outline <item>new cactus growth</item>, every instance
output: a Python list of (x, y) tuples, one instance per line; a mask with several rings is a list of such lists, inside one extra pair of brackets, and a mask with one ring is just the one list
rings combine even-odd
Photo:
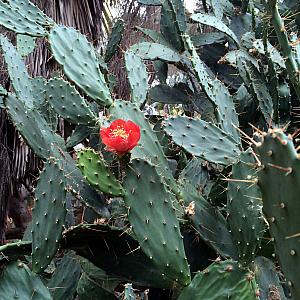
[(124, 191), (121, 185), (118, 181), (105, 165), (99, 154), (94, 151), (90, 149), (88, 149), (78, 153), (78, 166), (81, 170), (88, 182), (97, 189), (105, 193), (116, 196), (124, 196)]

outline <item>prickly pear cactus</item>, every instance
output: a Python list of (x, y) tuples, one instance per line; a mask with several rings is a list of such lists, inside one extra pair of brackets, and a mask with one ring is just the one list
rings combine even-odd
[(289, 137), (284, 134), (282, 130), (278, 129), (274, 129), (265, 134), (261, 135), (261, 140), (257, 145), (257, 151), (260, 156), (262, 165), (262, 169), (259, 174), (259, 185), (261, 188), (263, 200), (263, 209), (270, 227), (271, 233), (274, 240), (275, 248), (276, 252), (290, 289), (293, 299), (298, 299), (300, 296), (300, 291), (297, 282), (299, 276), (298, 271), (300, 267), (300, 260), (298, 256), (300, 252), (299, 236), (300, 228), (300, 222), (298, 216), (299, 209), (298, 192), (299, 185), (300, 165), (299, 156), (294, 147), (291, 136)]
[[(14, 183), (22, 190), (28, 188), (28, 210), (33, 201), (32, 220), (22, 241), (15, 240), (0, 247), (0, 298), (7, 299), (86, 299), (146, 299), (148, 291), (151, 299), (204, 299), (263, 300), (273, 297), (300, 299), (298, 271), (300, 267), (298, 200), (299, 173), (297, 108), (300, 94), (299, 57), (300, 4), (295, 1), (266, 1), (265, 5), (256, 1), (203, 1), (196, 13), (187, 13), (184, 0), (139, 0), (139, 4), (153, 6), (160, 11), (160, 30), (136, 27), (143, 39), (124, 50), (119, 46), (131, 25), (120, 19), (115, 22), (104, 49), (96, 49), (86, 36), (73, 28), (57, 24), (29, 0), (16, 1), (0, 1), (0, 25), (17, 34), (17, 46), (6, 37), (0, 35), (0, 44), (9, 79), (0, 89), (0, 107), (9, 117), (0, 136), (13, 144), (22, 143), (20, 148), (27, 156), (28, 146), (36, 156), (34, 163), (25, 162), (32, 167), (30, 176), (24, 180), (18, 174)], [(52, 60), (57, 62), (59, 70), (54, 77), (30, 77), (24, 57), (33, 51), (34, 66), (48, 64), (33, 49), (42, 37), (49, 46)], [(121, 58), (128, 81), (128, 99), (118, 99), (114, 92), (115, 85), (127, 86), (110, 69)], [(18, 132), (13, 142), (5, 131), (10, 122)], [(15, 167), (19, 165), (19, 153), (9, 153)], [(144, 8), (136, 12), (139, 17), (153, 9)], [(124, 132), (121, 124), (131, 124)], [(112, 124), (117, 126), (110, 136)], [(281, 16), (289, 16), (289, 23)], [(269, 255), (275, 248), (276, 256)]]
[(24, 263), (20, 262), (12, 262), (7, 265), (1, 273), (0, 278), (0, 287), (1, 297), (3, 300), (20, 299), (47, 300), (51, 300), (52, 298), (49, 291), (43, 283), (39, 276), (31, 272), (31, 271)]
[(263, 236), (265, 228), (264, 218), (262, 214), (262, 206), (261, 193), (257, 183), (257, 162), (256, 162), (251, 149), (241, 154), (240, 161), (235, 164), (232, 169), (232, 177), (228, 183), (227, 201), (228, 219), (230, 226), (239, 254), (239, 261), (246, 265), (251, 263), (255, 259), (256, 253), (260, 245), (260, 242)]
[(65, 176), (58, 161), (49, 160), (46, 164), (44, 171), (40, 176), (38, 184), (35, 193), (35, 205), (33, 209), (32, 226), (32, 252), (33, 272), (40, 273), (45, 269), (51, 261), (59, 246), (59, 241), (62, 232), (66, 214), (67, 213), (65, 205)]
[(104, 162), (99, 155), (94, 150), (88, 149), (83, 151), (79, 152), (78, 157), (78, 165), (81, 170), (89, 183), (97, 189), (105, 193), (116, 196), (124, 196), (125, 193), (123, 188), (120, 183), (109, 170), (105, 165)]
[(195, 275), (194, 279), (189, 286), (185, 288), (178, 299), (181, 300), (197, 299), (195, 300), (207, 299), (211, 300), (224, 299), (230, 299), (253, 300), (258, 299), (257, 287), (254, 276), (251, 272), (240, 269), (237, 263), (232, 261), (224, 261), (222, 262), (215, 262), (207, 269)]
[(143, 160), (134, 160), (125, 179), (124, 186), (126, 190), (125, 202), (128, 207), (128, 217), (136, 237), (145, 253), (156, 265), (161, 267), (163, 271), (163, 276), (169, 277), (176, 283), (185, 287), (190, 281), (190, 275), (178, 222), (173, 204), (176, 201), (174, 196), (164, 187), (163, 183), (154, 166)]
[[(112, 102), (111, 96), (103, 75), (100, 70), (94, 49), (90, 43), (88, 42), (86, 37), (74, 29), (61, 26), (55, 26), (50, 30), (49, 41), (51, 46), (51, 50), (55, 58), (63, 67), (66, 75), (80, 87), (84, 92), (101, 105), (109, 106)], [(84, 62), (81, 61), (84, 57)]]

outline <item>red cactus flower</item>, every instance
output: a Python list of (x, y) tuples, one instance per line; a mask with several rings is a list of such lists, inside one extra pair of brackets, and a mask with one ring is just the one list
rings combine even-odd
[(116, 119), (118, 120), (113, 121), (109, 127), (100, 129), (100, 134), (102, 141), (107, 147), (108, 151), (114, 152), (118, 155), (121, 156), (133, 149), (137, 145), (140, 138), (140, 127), (132, 121), (125, 121), (121, 119)]

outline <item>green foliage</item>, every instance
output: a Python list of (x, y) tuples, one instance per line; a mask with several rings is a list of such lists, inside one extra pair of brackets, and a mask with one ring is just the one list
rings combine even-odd
[(168, 41), (164, 39), (163, 35), (159, 32), (156, 31), (152, 29), (144, 28), (138, 26), (134, 27), (139, 31), (141, 32), (153, 42), (158, 43), (156, 44), (161, 44), (167, 47), (172, 48), (172, 46)]
[[(78, 292), (82, 293), (85, 298), (90, 299), (94, 294), (94, 298), (98, 293), (98, 296), (108, 297), (108, 299), (117, 299), (113, 295), (114, 290), (120, 283), (119, 279), (109, 275), (104, 271), (93, 264), (89, 261), (85, 259), (81, 258), (82, 275), (79, 283), (78, 284)], [(93, 294), (90, 292), (89, 287), (95, 287)]]
[(80, 276), (81, 270), (80, 264), (77, 257), (71, 253), (65, 253), (64, 256), (59, 263), (47, 285), (52, 294), (53, 300), (59, 300), (61, 299), (72, 300), (76, 291), (77, 284)]
[(23, 263), (19, 261), (15, 261), (8, 264), (2, 272), (0, 276), (0, 286), (1, 298), (4, 300), (21, 299), (44, 300), (52, 300), (50, 293), (41, 280), (38, 275), (33, 274), (27, 266)]
[(284, 21), (282, 18), (278, 9), (277, 0), (271, 0), (266, 3), (269, 16), (272, 23), (274, 27), (277, 37), (279, 43), (281, 47), (283, 55), (285, 58), (285, 63), (290, 79), (297, 94), (298, 98), (300, 98), (300, 82), (299, 65), (296, 60), (295, 53), (298, 53), (295, 50), (295, 46), (297, 47), (297, 43), (294, 47), (290, 41), (287, 32)]
[(266, 80), (264, 78), (261, 74), (251, 62), (242, 62), (245, 71), (246, 79), (245, 81), (248, 81), (249, 85), (248, 88), (257, 102), (260, 109), (264, 117), (267, 124), (271, 124), (274, 112), (273, 108), (272, 97), (269, 92), (266, 84)]
[(22, 57), (25, 57), (33, 51), (36, 45), (36, 39), (37, 38), (26, 35), (21, 34), (17, 34), (17, 49), (19, 53)]
[(75, 129), (72, 134), (68, 140), (66, 144), (66, 146), (68, 149), (72, 148), (80, 143), (92, 134), (94, 134), (98, 133), (99, 129), (94, 127), (90, 127), (82, 125), (78, 125)]
[(183, 1), (179, 0), (165, 0), (161, 2), (162, 6), (161, 7), (161, 16), (160, 23), (161, 33), (165, 39), (169, 41), (175, 50), (182, 51), (184, 48), (184, 44), (182, 38), (182, 34), (184, 34), (187, 26), (186, 21), (185, 10)]
[(107, 208), (104, 204), (104, 201), (100, 194), (88, 184), (81, 172), (76, 166), (76, 162), (73, 159), (69, 153), (63, 151), (59, 153), (58, 158), (65, 172), (67, 180), (68, 188), (69, 192), (76, 197), (76, 199), (80, 200), (85, 206), (94, 211), (97, 216), (104, 217), (108, 217), (109, 213)]
[(48, 101), (52, 108), (61, 116), (68, 121), (77, 125), (83, 124), (84, 125), (90, 125), (95, 123), (96, 117), (89, 107), (86, 101), (76, 90), (76, 89), (67, 82), (59, 78), (54, 78), (49, 80), (46, 87), (47, 91), (47, 95)]
[(109, 106), (112, 102), (110, 92), (105, 81), (104, 75), (101, 72), (99, 67), (94, 49), (85, 36), (74, 29), (57, 25), (52, 28), (49, 35), (49, 41), (51, 46), (51, 50), (58, 63), (62, 65), (65, 73), (69, 78), (71, 80), (75, 82), (83, 91), (100, 105)]
[(23, 0), (19, 2), (17, 1), (9, 1), (10, 6), (14, 9), (15, 9), (22, 15), (26, 18), (31, 20), (37, 23), (37, 24), (45, 26), (54, 25), (54, 21), (40, 10), (39, 8), (30, 1), (28, 0)]
[(58, 117), (56, 112), (54, 111), (49, 102), (49, 98), (51, 94), (50, 85), (47, 84), (48, 82), (45, 78), (41, 77), (36, 77), (31, 79), (32, 95), (34, 99), (34, 108), (44, 117), (50, 128), (54, 131), (56, 131), (58, 123)]
[(257, 282), (259, 288), (260, 294), (260, 299), (267, 299), (275, 295), (279, 295), (282, 300), (287, 299), (285, 295), (281, 284), (279, 275), (276, 270), (276, 267), (272, 261), (264, 257), (256, 257), (255, 262), (255, 278)]
[(222, 299), (247, 300), (253, 300), (257, 299), (256, 292), (256, 283), (253, 275), (246, 270), (239, 269), (238, 263), (228, 260), (230, 261), (217, 262), (213, 263), (209, 268), (197, 274), (190, 285), (184, 289), (178, 300), (185, 300), (193, 299), (197, 300), (205, 299), (212, 300)]
[(26, 254), (30, 255), (31, 251), (31, 242), (23, 241), (19, 241), (17, 242), (11, 243), (0, 246), (0, 253), (1, 253), (0, 257), (0, 261), (15, 260), (22, 256)]
[(161, 5), (161, 1), (159, 0), (138, 0), (138, 1), (140, 4), (149, 5), (157, 6)]
[(213, 185), (213, 180), (210, 178), (209, 169), (205, 160), (195, 157), (194, 157), (187, 163), (185, 167), (181, 172), (179, 176), (178, 180), (181, 185), (183, 185), (187, 183), (191, 184), (196, 190), (199, 194), (206, 196), (208, 196)]
[(124, 21), (121, 19), (120, 19), (116, 21), (112, 29), (112, 30), (109, 41), (108, 42), (105, 55), (105, 62), (108, 62), (113, 56), (116, 53), (117, 49), (118, 46), (121, 41), (124, 30)]
[(62, 138), (54, 133), (46, 121), (36, 109), (30, 110), (21, 99), (18, 99), (14, 94), (9, 94), (6, 98), (5, 104), (10, 118), (16, 127), (33, 150), (35, 154), (44, 159), (46, 159), (58, 151), (58, 149), (64, 149), (64, 143)]
[(174, 142), (178, 145), (183, 147), (187, 152), (211, 162), (224, 165), (234, 164), (240, 153), (239, 145), (235, 142), (233, 138), (213, 124), (200, 120), (182, 117), (175, 118), (172, 118), (167, 120), (165, 128), (166, 133), (171, 136)]
[(104, 161), (101, 159), (100, 155), (93, 150), (88, 149), (82, 151), (78, 153), (78, 166), (81, 170), (88, 182), (97, 189), (101, 191), (110, 195), (119, 196), (124, 196), (124, 190), (119, 182), (109, 170), (105, 165)]
[(237, 46), (239, 45), (239, 41), (234, 32), (230, 29), (221, 21), (216, 17), (207, 15), (207, 14), (198, 13), (193, 15), (192, 14), (191, 19), (194, 21), (204, 25), (210, 26), (227, 35), (235, 42)]
[(148, 86), (148, 75), (146, 67), (141, 58), (136, 54), (128, 50), (125, 54), (125, 63), (132, 94), (131, 97), (131, 101), (139, 106), (140, 106), (145, 102), (147, 94)]
[[(161, 268), (154, 265), (154, 261), (149, 259), (140, 248), (138, 243), (134, 238), (121, 228), (112, 227), (105, 225), (100, 225), (82, 224), (72, 228), (64, 233), (62, 243), (62, 247), (72, 249), (79, 255), (87, 259), (99, 268), (105, 270), (115, 280), (116, 278), (127, 282), (133, 282), (142, 286), (162, 288), (172, 288), (174, 284), (173, 280), (162, 274)], [(96, 275), (94, 271), (92, 274)]]
[(187, 104), (191, 101), (189, 101), (189, 96), (177, 86), (171, 87), (169, 85), (165, 84), (160, 84), (162, 85), (157, 85), (150, 89), (149, 94), (150, 99), (154, 102), (157, 102), (169, 104)]
[(219, 43), (223, 41), (224, 41), (225, 36), (223, 33), (219, 32), (213, 32), (209, 33), (203, 33), (191, 36), (192, 41), (195, 47), (199, 47), (208, 45), (210, 44)]
[(226, 220), (222, 214), (217, 208), (213, 206), (206, 200), (202, 196), (198, 194), (196, 189), (186, 182), (184, 182), (181, 192), (181, 195), (187, 208), (187, 214), (189, 218), (190, 218), (202, 239), (210, 246), (215, 249), (217, 253), (224, 257), (228, 257), (237, 258), (237, 250), (232, 237), (228, 224)]
[(177, 52), (170, 48), (161, 44), (155, 43), (145, 42), (141, 42), (130, 47), (130, 50), (140, 56), (141, 58), (149, 60), (155, 60), (157, 59), (168, 62), (179, 62), (181, 59), (180, 55)]
[[(22, 9), (22, 5), (16, 5), (13, 0), (9, 3), (5, 3), (2, 1), (0, 1), (0, 24), (8, 29), (20, 34), (25, 34), (35, 36), (43, 36), (47, 33), (42, 26), (36, 22), (39, 17), (40, 10), (36, 9), (31, 11), (31, 16), (32, 17), (28, 18), (27, 12)], [(29, 1), (24, 1), (30, 3)]]
[(31, 92), (31, 85), (24, 61), (22, 60), (20, 55), (15, 48), (7, 38), (1, 35), (0, 36), (0, 42), (2, 49), (5, 61), (7, 65), (8, 71), (16, 94), (20, 99), (24, 100), (28, 108), (32, 108), (33, 104), (33, 98)]
[(231, 134), (238, 142), (240, 138), (236, 128), (237, 128), (239, 123), (238, 118), (236, 114), (234, 105), (232, 97), (228, 90), (222, 82), (217, 79), (213, 79), (209, 73), (206, 65), (202, 62), (193, 45), (189, 36), (186, 36), (186, 46), (191, 56), (190, 58), (191, 60), (192, 68), (196, 75), (198, 79), (200, 84), (204, 91), (208, 99), (211, 101), (215, 108), (215, 112), (217, 120), (220, 124), (221, 128), (226, 132)]
[(179, 223), (176, 217), (175, 210), (173, 204), (176, 200), (174, 196), (164, 187), (163, 183), (154, 166), (142, 160), (134, 160), (127, 173), (124, 184), (127, 193), (125, 197), (125, 202), (128, 207), (128, 217), (133, 229), (135, 235), (140, 244), (142, 249), (154, 264), (162, 269), (163, 275), (177, 283), (184, 286), (190, 283), (190, 276), (179, 227)]
[(256, 162), (251, 151), (243, 152), (240, 157), (240, 161), (235, 164), (232, 169), (232, 175), (228, 183), (227, 203), (228, 219), (233, 237), (235, 241), (239, 254), (239, 261), (247, 265), (251, 263), (254, 259), (264, 233), (265, 226), (261, 210), (262, 208), (261, 194), (258, 186), (257, 185), (257, 177)]
[(298, 232), (300, 232), (300, 224), (298, 216), (299, 204), (297, 195), (298, 195), (299, 170), (300, 166), (298, 155), (291, 140), (280, 130), (271, 130), (268, 134), (261, 137), (261, 144), (258, 144), (257, 151), (260, 157), (263, 167), (259, 175), (259, 185), (261, 189), (263, 200), (263, 209), (270, 226), (271, 235), (274, 237), (275, 250), (277, 254), (282, 268), (290, 287), (291, 292), (293, 299), (297, 299), (300, 295), (299, 286), (296, 284), (298, 276), (297, 270), (300, 266), (300, 261), (297, 254), (300, 250)]
[(58, 162), (49, 160), (39, 178), (39, 182), (35, 191), (35, 205), (33, 209), (32, 222), (32, 267), (34, 272), (39, 273), (45, 269), (51, 261), (59, 246), (59, 241), (62, 233), (66, 215), (65, 198), (65, 175)]
[(110, 292), (101, 287), (101, 285), (95, 280), (90, 277), (85, 273), (83, 273), (80, 278), (77, 288), (77, 292), (81, 300), (94, 300), (98, 298), (98, 299), (109, 300), (116, 300), (117, 298)]
[[(17, 34), (17, 50), (5, 36), (0, 36), (0, 42), (9, 77), (0, 91), (0, 108), (5, 110), (20, 136), (21, 143), (27, 143), (38, 159), (26, 162), (36, 180), (29, 182), (30, 194), (35, 200), (32, 223), (28, 226), (22, 242), (8, 243), (0, 247), (1, 274), (0, 287), (1, 299), (71, 299), (77, 294), (82, 299), (137, 299), (145, 297), (144, 290), (150, 288), (149, 295), (167, 288), (174, 299), (258, 299), (268, 299), (276, 293), (285, 300), (282, 282), (288, 283), (284, 290), (296, 299), (300, 298), (298, 285), (299, 253), (298, 183), (299, 163), (297, 131), (299, 93), (299, 4), (270, 0), (265, 5), (257, 1), (204, 1), (195, 14), (187, 13), (182, 0), (138, 0), (141, 5), (160, 6), (160, 30), (135, 27), (145, 38), (125, 51), (124, 59), (132, 99), (115, 99), (114, 88), (120, 83), (117, 76), (109, 72), (110, 60), (118, 50), (123, 34), (130, 25), (121, 20), (116, 21), (102, 58), (84, 35), (72, 28), (58, 25), (28, 0), (16, 1), (0, 1), (0, 24)], [(130, 120), (140, 127), (141, 137), (137, 146), (120, 159), (105, 148), (99, 134), (99, 126), (104, 127), (116, 119)], [(23, 58), (33, 50), (36, 37), (47, 37), (51, 57), (62, 67), (52, 79), (40, 77), (30, 78)], [(18, 177), (17, 182), (27, 188), (28, 182)], [(10, 153), (13, 160), (17, 162), (20, 153)], [(35, 66), (49, 61), (34, 61)], [(27, 154), (27, 148), (22, 144), (21, 151)], [(37, 166), (45, 170), (37, 175)], [(268, 127), (277, 128), (264, 133)], [(277, 257), (273, 258), (274, 244)], [(281, 269), (274, 269), (279, 262)], [(280, 128), (283, 124), (286, 136)]]

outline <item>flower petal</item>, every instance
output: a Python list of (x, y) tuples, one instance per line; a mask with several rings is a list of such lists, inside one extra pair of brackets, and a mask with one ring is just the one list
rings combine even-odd
[[(103, 144), (107, 146), (108, 151), (116, 152), (118, 155), (122, 155), (131, 150), (137, 145), (141, 135), (140, 132), (140, 127), (132, 121), (125, 121), (121, 119), (116, 119), (118, 120), (113, 121), (109, 127), (105, 128), (104, 127), (100, 129), (100, 136), (102, 140)], [(114, 129), (123, 129), (128, 136), (117, 135), (113, 134)]]
[(124, 128), (125, 130), (126, 123), (125, 121), (121, 119), (116, 119), (118, 120), (113, 121), (109, 127), (107, 127), (111, 129), (109, 130), (113, 130), (119, 127)]

